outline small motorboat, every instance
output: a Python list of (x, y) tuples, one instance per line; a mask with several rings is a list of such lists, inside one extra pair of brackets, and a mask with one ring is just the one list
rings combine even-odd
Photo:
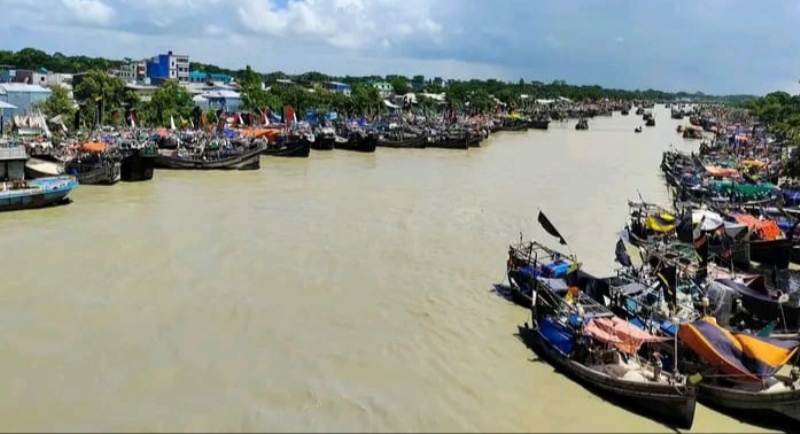
[(643, 130), (642, 126), (639, 126), (635, 128), (634, 132), (637, 133), (641, 133)]

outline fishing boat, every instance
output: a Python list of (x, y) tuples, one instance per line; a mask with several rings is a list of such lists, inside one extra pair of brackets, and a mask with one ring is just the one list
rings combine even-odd
[(682, 365), (686, 369), (695, 368), (689, 382), (698, 384), (698, 398), (714, 407), (739, 414), (779, 414), (800, 422), (800, 371), (796, 366), (792, 368), (788, 376), (777, 373), (796, 356), (800, 342), (777, 340), (745, 333), (732, 333), (719, 326), (714, 318), (706, 317), (680, 327), (679, 336), (682, 342), (696, 354), (696, 360), (686, 360)]
[(639, 126), (635, 128), (634, 132), (637, 133), (641, 133), (643, 130), (642, 126)]
[(585, 118), (581, 118), (577, 123), (575, 126), (575, 130), (588, 130), (589, 126), (588, 122)]
[(19, 180), (0, 183), (0, 211), (8, 211), (40, 208), (70, 203), (69, 194), (79, 184), (76, 178), (71, 176), (59, 176), (27, 180)]
[(628, 116), (630, 111), (630, 110), (626, 108), (622, 110), (621, 111), (621, 115), (626, 116)]
[(25, 175), (26, 179), (34, 179), (59, 176), (64, 175), (65, 171), (63, 162), (50, 161), (38, 158), (31, 157), (25, 164)]
[(546, 117), (541, 116), (531, 118), (528, 122), (528, 126), (533, 129), (542, 130), (549, 130), (550, 119)]
[(469, 137), (465, 135), (457, 134), (453, 136), (446, 134), (429, 136), (427, 146), (429, 148), (454, 149), (469, 149)]
[(655, 117), (651, 114), (653, 113), (646, 113), (643, 117), (645, 122), (645, 126), (648, 127), (652, 127), (656, 126), (656, 124)]
[(334, 128), (329, 126), (323, 126), (316, 129), (314, 133), (315, 139), (311, 144), (311, 148), (315, 150), (332, 150), (335, 148), (336, 140), (336, 132)]
[(311, 149), (311, 141), (295, 138), (289, 139), (284, 135), (283, 137), (277, 136), (275, 142), (268, 142), (263, 145), (262, 155), (280, 157), (292, 157), (305, 158), (309, 157)]
[(348, 131), (346, 137), (337, 136), (334, 145), (335, 149), (346, 150), (367, 153), (374, 153), (378, 144), (378, 136), (374, 132), (354, 131)]
[(68, 161), (64, 165), (65, 173), (75, 176), (79, 183), (86, 185), (113, 185), (117, 183), (121, 180), (121, 162), (122, 156), (114, 149), (108, 149), (106, 143), (94, 142), (89, 142), (82, 145), (81, 150), (76, 156)]
[[(532, 326), (526, 324), (519, 329), (520, 336), (556, 367), (583, 384), (609, 396), (628, 403), (654, 417), (682, 428), (692, 428), (696, 404), (696, 389), (686, 383), (686, 378), (676, 372), (664, 372), (658, 353), (649, 354), (646, 361), (639, 357), (646, 354), (644, 344), (664, 343), (668, 338), (651, 334), (618, 317), (608, 308), (580, 290), (578, 286), (578, 271), (581, 267), (575, 256), (571, 254), (565, 261), (570, 264), (561, 277), (534, 275), (535, 284), (532, 293)], [(565, 239), (546, 216), (540, 210), (538, 220), (543, 229), (566, 246)]]
[(386, 135), (384, 134), (378, 137), (377, 144), (378, 147), (399, 148), (427, 148), (428, 140), (425, 135), (415, 135), (411, 136), (395, 135)]
[(260, 155), (265, 151), (266, 147), (263, 143), (256, 142), (251, 148), (223, 149), (218, 145), (212, 150), (204, 149), (197, 150), (181, 149), (174, 151), (168, 151), (160, 150), (158, 155), (155, 159), (156, 166), (160, 168), (180, 170), (256, 170), (260, 168)]

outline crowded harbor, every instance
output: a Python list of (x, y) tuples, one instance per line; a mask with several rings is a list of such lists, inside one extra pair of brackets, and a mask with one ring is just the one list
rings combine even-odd
[(800, 302), (797, 291), (797, 266), (800, 262), (800, 189), (786, 163), (797, 156), (784, 135), (777, 137), (748, 110), (715, 107), (684, 113), (673, 105), (670, 118), (683, 121), (676, 129), (677, 136), (698, 143), (694, 151), (664, 150), (658, 169), (672, 200), (666, 203), (653, 203), (641, 194), (627, 201), (628, 215), (619, 215), (620, 231), (616, 244), (607, 246), (615, 268), (613, 275), (599, 276), (583, 268), (580, 251), (574, 252), (558, 227), (558, 217), (540, 209), (537, 221), (546, 238), (528, 241), (523, 234), (509, 245), (506, 261), (506, 280), (495, 289), (510, 300), (530, 310), (530, 320), (518, 329), (522, 340), (539, 356), (573, 379), (612, 401), (676, 428), (691, 429), (698, 403), (745, 421), (773, 429), (788, 430), (800, 420), (800, 369), (797, 365), (800, 342)]

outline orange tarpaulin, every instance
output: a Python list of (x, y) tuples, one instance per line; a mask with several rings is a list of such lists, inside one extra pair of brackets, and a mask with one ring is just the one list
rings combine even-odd
[(252, 138), (259, 138), (264, 137), (268, 139), (269, 141), (273, 141), (276, 136), (281, 132), (281, 128), (262, 128), (260, 129), (252, 129), (240, 130), (241, 136)]
[(678, 334), (679, 339), (689, 347), (710, 365), (723, 373), (743, 380), (760, 381), (764, 378), (772, 375), (792, 358), (797, 351), (797, 342), (781, 342), (740, 333), (734, 334), (718, 326), (713, 318), (706, 317), (689, 324), (681, 324)]
[(89, 152), (100, 152), (104, 151), (107, 147), (107, 144), (100, 142), (86, 142), (81, 145), (81, 149), (84, 151)]
[(609, 318), (593, 318), (585, 328), (586, 332), (596, 339), (610, 344), (622, 351), (629, 354), (635, 354), (643, 343), (652, 342), (661, 342), (669, 339), (665, 337), (655, 336), (636, 326), (629, 322), (617, 317)]
[(737, 222), (748, 226), (750, 230), (756, 232), (762, 240), (774, 240), (780, 238), (783, 234), (776, 222), (772, 220), (761, 220), (751, 215), (744, 214), (734, 216)]
[(715, 177), (735, 177), (739, 175), (738, 171), (734, 169), (721, 167), (717, 166), (705, 166), (706, 172)]

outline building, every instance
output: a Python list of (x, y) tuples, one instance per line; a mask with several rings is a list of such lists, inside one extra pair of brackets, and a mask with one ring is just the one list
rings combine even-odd
[(389, 95), (393, 90), (393, 86), (389, 83), (385, 81), (380, 81), (372, 83), (372, 87), (378, 90), (382, 97), (385, 97)]
[(36, 105), (44, 101), (49, 97), (51, 93), (50, 89), (45, 88), (37, 84), (11, 83), (0, 83), (0, 100), (8, 103), (17, 107), (16, 109), (9, 109), (4, 111), (4, 115), (21, 115), (29, 112)]
[(137, 94), (142, 102), (150, 102), (155, 92), (158, 88), (157, 86), (141, 84), (130, 83), (126, 85), (126, 89), (130, 90)]
[(233, 77), (227, 74), (217, 73), (208, 73), (201, 71), (190, 71), (189, 76), (189, 81), (192, 83), (197, 83), (218, 82), (224, 84), (229, 84), (233, 81)]
[(146, 67), (146, 75), (154, 85), (164, 81), (174, 79), (185, 83), (189, 83), (189, 56), (185, 55), (175, 55), (171, 50), (166, 54), (159, 54), (147, 62)]
[(194, 103), (204, 109), (217, 109), (222, 108), (230, 112), (236, 111), (242, 102), (241, 94), (237, 92), (229, 90), (213, 90), (198, 96), (201, 98), (194, 97)]
[(448, 83), (447, 80), (440, 77), (436, 77), (432, 80), (432, 84), (433, 84), (440, 87), (446, 87)]
[(351, 85), (344, 83), (332, 81), (328, 82), (322, 83), (322, 87), (326, 90), (330, 92), (337, 93), (341, 93), (349, 96), (351, 93)]
[(112, 75), (119, 77), (129, 83), (138, 82), (144, 80), (147, 76), (147, 61), (144, 60), (140, 61), (131, 62), (124, 64), (117, 70), (113, 71)]

